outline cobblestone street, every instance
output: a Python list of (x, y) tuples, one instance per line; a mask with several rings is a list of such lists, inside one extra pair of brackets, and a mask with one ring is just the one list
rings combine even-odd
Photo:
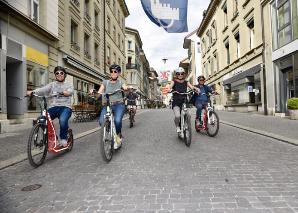
[[(178, 139), (174, 128), (172, 111), (168, 109), (147, 111), (137, 116), (135, 126), (129, 130), (127, 120), (123, 121), (124, 144), (122, 148), (114, 154), (112, 161), (108, 164), (102, 161), (97, 146), (99, 131), (76, 141), (74, 148), (71, 152), (59, 155), (49, 155), (41, 167), (34, 169), (26, 161), (2, 170), (0, 174), (1, 191), (0, 198), (1, 212), (221, 212), (298, 212), (298, 165), (297, 146), (292, 145), (224, 125), (220, 126), (219, 134), (215, 138), (211, 138), (204, 134), (199, 134), (193, 131), (193, 142), (189, 149), (184, 143)], [(40, 184), (43, 186), (35, 191), (23, 192), (22, 188), (32, 184)]]

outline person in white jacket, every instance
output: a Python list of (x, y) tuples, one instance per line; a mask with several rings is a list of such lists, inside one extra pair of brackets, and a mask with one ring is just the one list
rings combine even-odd
[(39, 95), (50, 96), (54, 96), (50, 100), (49, 106), (48, 108), (48, 112), (52, 120), (59, 117), (60, 131), (60, 135), (59, 133), (60, 138), (59, 142), (61, 146), (67, 146), (67, 134), (69, 126), (68, 121), (71, 116), (72, 112), (71, 103), (71, 97), (73, 93), (73, 87), (69, 82), (65, 82), (66, 74), (67, 74), (64, 68), (60, 66), (56, 66), (54, 70), (55, 77), (56, 81), (52, 82), (41, 88), (36, 89), (32, 91), (28, 91), (26, 95), (32, 95), (32, 93)]

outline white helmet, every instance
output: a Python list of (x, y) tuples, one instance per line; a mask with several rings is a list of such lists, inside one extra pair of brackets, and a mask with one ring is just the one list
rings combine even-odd
[(175, 72), (176, 73), (185, 73), (185, 72), (184, 68), (180, 67), (176, 69)]

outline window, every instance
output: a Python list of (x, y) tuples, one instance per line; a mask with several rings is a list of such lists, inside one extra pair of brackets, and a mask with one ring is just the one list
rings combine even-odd
[(227, 41), (225, 42), (226, 54), (226, 60), (228, 66), (230, 63), (230, 57), (229, 42)]
[(120, 49), (120, 34), (118, 32), (118, 46)]
[(212, 44), (212, 31), (210, 30), (208, 30), (206, 35), (207, 35), (208, 44), (207, 45), (208, 49)]
[(39, 0), (31, 0), (31, 18), (34, 22), (39, 23)]
[(214, 58), (212, 58), (210, 59), (211, 67), (211, 71), (210, 69), (211, 73), (211, 77), (215, 72), (214, 71)]
[(75, 22), (71, 20), (71, 43), (76, 43), (77, 41), (77, 28), (78, 26)]
[(117, 27), (113, 26), (113, 38), (116, 43), (116, 28)]
[(247, 25), (249, 29), (249, 48), (250, 50), (254, 48), (254, 39), (255, 35), (254, 24), (254, 19), (252, 18), (247, 24)]
[(89, 0), (85, 0), (84, 9), (84, 15), (86, 19), (90, 22), (91, 20), (91, 18), (89, 14)]
[(279, 4), (277, 11), (277, 16), (278, 26), (277, 24), (278, 30), (278, 43), (279, 47), (280, 47), (288, 43), (292, 40), (291, 18), (291, 13), (290, 2), (289, 0)]
[(233, 0), (233, 16), (236, 16), (238, 13), (238, 0)]
[(116, 14), (116, 5), (115, 0), (113, 0), (113, 14)]
[(213, 53), (213, 55), (214, 61), (213, 59), (214, 63), (214, 72), (215, 74), (218, 70), (218, 64), (217, 53), (215, 53), (217, 52)]
[(110, 35), (111, 31), (111, 25), (110, 18), (108, 15), (107, 20), (107, 31)]
[(132, 41), (129, 40), (128, 43), (128, 50), (132, 50)]
[(100, 65), (99, 56), (99, 46), (96, 42), (94, 45), (94, 63), (99, 66)]
[(239, 59), (240, 57), (240, 36), (238, 31), (234, 36), (235, 39), (237, 44), (236, 47), (236, 58)]
[(110, 65), (111, 63), (110, 57), (111, 51), (110, 47), (108, 45), (107, 50), (107, 64)]
[(293, 39), (298, 39), (298, 0), (292, 0), (292, 21), (293, 25), (292, 23), (293, 29)]
[(131, 64), (132, 58), (133, 57), (128, 57), (128, 64)]
[(200, 42), (197, 42), (197, 53), (201, 53)]
[[(120, 23), (120, 11), (118, 9), (117, 18), (119, 25)], [(120, 25), (120, 27), (121, 27), (121, 26)]]
[(225, 29), (228, 25), (228, 19), (227, 8), (227, 4), (225, 3), (222, 9), (223, 9), (224, 17), (224, 27)]
[(94, 18), (95, 28), (98, 32), (100, 29), (99, 25), (100, 27), (99, 22), (99, 12), (95, 10), (94, 13)]
[(113, 56), (113, 64), (117, 63), (116, 62), (116, 53), (114, 51)]
[(71, 48), (77, 51), (81, 50), (80, 49), (80, 48), (78, 44), (78, 26), (72, 19), (71, 21), (71, 39), (70, 37), (71, 43)]
[(212, 32), (212, 43), (216, 41), (217, 37), (217, 34), (216, 29), (217, 31), (216, 26), (216, 22), (214, 21), (211, 26), (212, 27), (211, 32), (212, 30), (211, 34)]
[(89, 35), (85, 33), (84, 36), (84, 56), (89, 59), (91, 58), (90, 51), (89, 43), (90, 41), (90, 37)]

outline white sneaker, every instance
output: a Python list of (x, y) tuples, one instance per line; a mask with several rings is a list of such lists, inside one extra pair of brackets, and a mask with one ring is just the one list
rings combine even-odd
[(178, 133), (182, 132), (181, 131), (180, 127), (176, 127), (176, 132)]
[(120, 136), (116, 135), (115, 139), (114, 148), (114, 149), (118, 149), (121, 145), (121, 140), (122, 140)]
[(67, 145), (67, 140), (63, 139), (59, 141), (59, 144), (64, 147), (68, 146)]

